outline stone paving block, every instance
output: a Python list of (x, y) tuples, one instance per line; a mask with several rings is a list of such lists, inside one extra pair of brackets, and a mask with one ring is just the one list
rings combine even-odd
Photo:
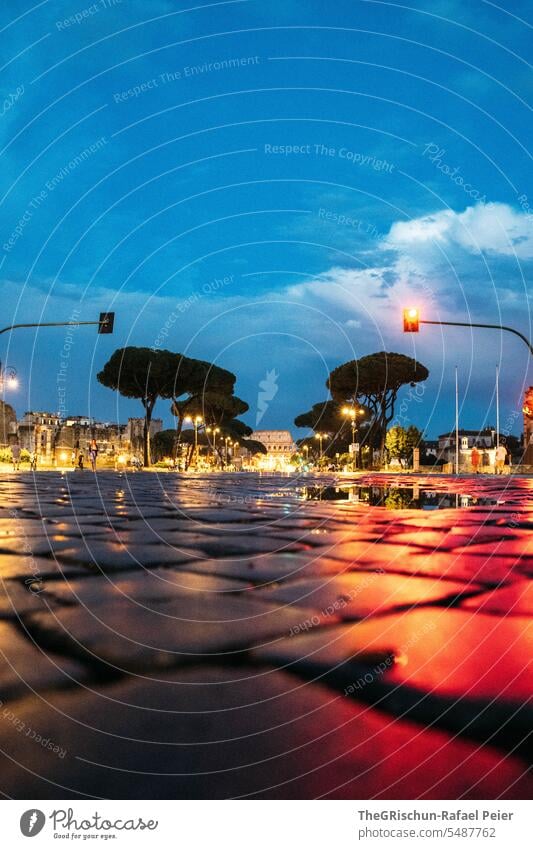
[(52, 693), (42, 707), (30, 699), (15, 704), (17, 719), (27, 727), (46, 730), (46, 735), (67, 754), (61, 757), (12, 732), (12, 724), (0, 715), (1, 787), (17, 798), (258, 798), (307, 799), (318, 798), (443, 799), (529, 798), (533, 787), (524, 764), (518, 759), (406, 722), (393, 720), (379, 712), (343, 698), (320, 685), (304, 685), (294, 676), (274, 671), (259, 676), (253, 667), (219, 669), (210, 667), (163, 675), (155, 682), (133, 678), (86, 692)]
[(70, 686), (87, 678), (87, 671), (81, 664), (57, 654), (45, 652), (34, 644), (29, 637), (12, 623), (0, 620), (0, 702), (4, 702), (25, 696), (32, 690), (47, 691), (52, 688)]
[(282, 608), (245, 598), (196, 592), (171, 597), (148, 605), (123, 598), (87, 607), (62, 607), (48, 613), (31, 614), (25, 619), (43, 646), (84, 657), (94, 663), (102, 662), (118, 669), (136, 670), (169, 666), (217, 657), (220, 661), (227, 660), (235, 652), (243, 652), (253, 645), (263, 644), (290, 633), (291, 628), (309, 615), (309, 611), (296, 607)]
[[(249, 582), (197, 573), (182, 571), (176, 572), (170, 569), (155, 569), (136, 572), (119, 573), (109, 576), (95, 576), (90, 578), (44, 581), (44, 595), (52, 606), (57, 602), (65, 604), (91, 606), (131, 597), (140, 603), (148, 603), (152, 601), (165, 601), (174, 596), (203, 593), (208, 597), (220, 593), (234, 593), (241, 592), (249, 588)], [(31, 610), (37, 610), (36, 605)]]
[(136, 545), (130, 549), (114, 541), (98, 539), (87, 539), (75, 546), (70, 546), (57, 552), (56, 559), (61, 565), (72, 563), (76, 565), (83, 565), (89, 568), (107, 570), (139, 569), (145, 566), (155, 566), (163, 564), (177, 564), (201, 557), (201, 553), (190, 549), (176, 547), (172, 548), (161, 545)]
[(474, 610), (484, 613), (490, 613), (502, 616), (533, 616), (533, 584), (529, 581), (517, 581), (511, 585), (499, 588), (473, 597), (463, 602), (461, 606), (469, 610)]
[(284, 582), (280, 585), (257, 590), (253, 594), (254, 598), (263, 598), (272, 602), (294, 603), (346, 619), (363, 619), (370, 616), (382, 614), (395, 607), (414, 606), (443, 601), (450, 603), (462, 594), (475, 591), (479, 586), (440, 579), (410, 577), (407, 581), (404, 576), (374, 572), (366, 573), (345, 573), (340, 576), (328, 576)]
[(391, 656), (393, 660), (382, 673), (383, 681), (389, 685), (407, 686), (443, 697), (479, 699), (497, 699), (526, 704), (531, 698), (533, 682), (533, 622), (525, 617), (511, 617), (501, 618), (465, 610), (428, 607), (412, 611), (393, 614), (350, 625), (341, 625), (326, 629), (317, 627), (307, 634), (293, 636), (257, 650), (253, 653), (261, 660), (279, 665), (298, 664), (312, 665), (317, 671), (342, 665), (365, 652)]
[(33, 588), (20, 582), (11, 580), (0, 580), (0, 619), (18, 619), (27, 613), (41, 611), (47, 607), (42, 592), (42, 582), (36, 581), (32, 581)]
[(0, 555), (0, 580), (17, 579), (23, 582), (34, 579), (38, 580), (51, 576), (59, 577), (63, 574), (76, 575), (87, 573), (87, 568), (80, 564), (59, 562), (52, 557), (37, 557), (22, 551), (17, 555)]

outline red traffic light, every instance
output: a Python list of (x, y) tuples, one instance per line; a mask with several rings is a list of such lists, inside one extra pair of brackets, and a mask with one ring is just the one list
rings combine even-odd
[(113, 334), (115, 312), (105, 312), (100, 314), (99, 321), (98, 334)]
[(403, 328), (404, 332), (419, 332), (419, 313), (418, 309), (414, 308), (407, 308), (403, 310)]

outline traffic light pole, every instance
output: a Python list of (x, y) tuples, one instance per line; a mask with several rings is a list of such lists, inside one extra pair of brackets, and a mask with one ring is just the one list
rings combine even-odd
[(511, 327), (491, 324), (460, 322), (444, 321), (436, 321), (419, 319), (419, 324), (435, 325), (454, 326), (477, 328), (493, 329), (510, 332), (519, 337), (526, 345), (533, 356), (533, 347), (529, 340), (522, 333)]
[(0, 334), (16, 329), (20, 328), (43, 327), (72, 326), (93, 325), (97, 325), (101, 326), (109, 323), (108, 319), (100, 321), (70, 321), (64, 322), (42, 323), (28, 323), (16, 324), (0, 329)]
[[(0, 329), (0, 334), (6, 333), (15, 329), (24, 328), (57, 327), (60, 326), (74, 326), (76, 327), (84, 325), (98, 325), (98, 334), (108, 334), (113, 332), (114, 322), (114, 312), (110, 313), (101, 313), (99, 321), (78, 321), (54, 322), (24, 323), (14, 324)], [(0, 380), (3, 374), (1, 360), (0, 362)]]

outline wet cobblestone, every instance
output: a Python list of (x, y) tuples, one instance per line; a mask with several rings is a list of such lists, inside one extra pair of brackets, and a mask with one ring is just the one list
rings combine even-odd
[[(243, 796), (261, 798), (527, 798), (531, 795), (532, 661), (533, 483), (526, 477), (359, 476), (357, 482), (367, 488), (386, 486), (452, 496), (458, 505), (439, 509), (392, 509), (344, 496), (349, 479), (240, 475), (117, 474), (6, 474), (0, 483), (0, 791), (15, 798), (222, 798)], [(16, 730), (13, 717), (62, 749), (62, 757)]]

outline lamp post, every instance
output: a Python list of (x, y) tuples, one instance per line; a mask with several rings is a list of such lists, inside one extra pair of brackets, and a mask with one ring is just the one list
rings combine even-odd
[(319, 440), (319, 458), (321, 461), (323, 454), (323, 440), (326, 436), (327, 438), (327, 433), (319, 432), (315, 433), (315, 438)]
[(216, 427), (207, 427), (205, 432), (209, 435), (213, 434), (212, 435), (213, 461), (214, 465), (217, 466), (216, 449), (216, 435), (220, 432), (220, 428)]
[(231, 442), (231, 437), (227, 436), (225, 438), (224, 436), (225, 450), (225, 465), (227, 466), (229, 463), (229, 449), (228, 447)]
[(354, 406), (348, 406), (343, 408), (342, 409), (342, 414), (347, 417), (349, 417), (351, 422), (352, 442), (352, 447), (354, 462), (354, 471), (357, 467), (357, 458), (355, 446), (356, 445), (357, 427), (357, 416), (365, 413), (363, 408), (358, 409)]
[(194, 418), (190, 416), (186, 416), (184, 419), (185, 422), (192, 423), (194, 428), (194, 444), (193, 459), (195, 468), (197, 466), (198, 452), (198, 427), (203, 421), (202, 416), (195, 416)]

